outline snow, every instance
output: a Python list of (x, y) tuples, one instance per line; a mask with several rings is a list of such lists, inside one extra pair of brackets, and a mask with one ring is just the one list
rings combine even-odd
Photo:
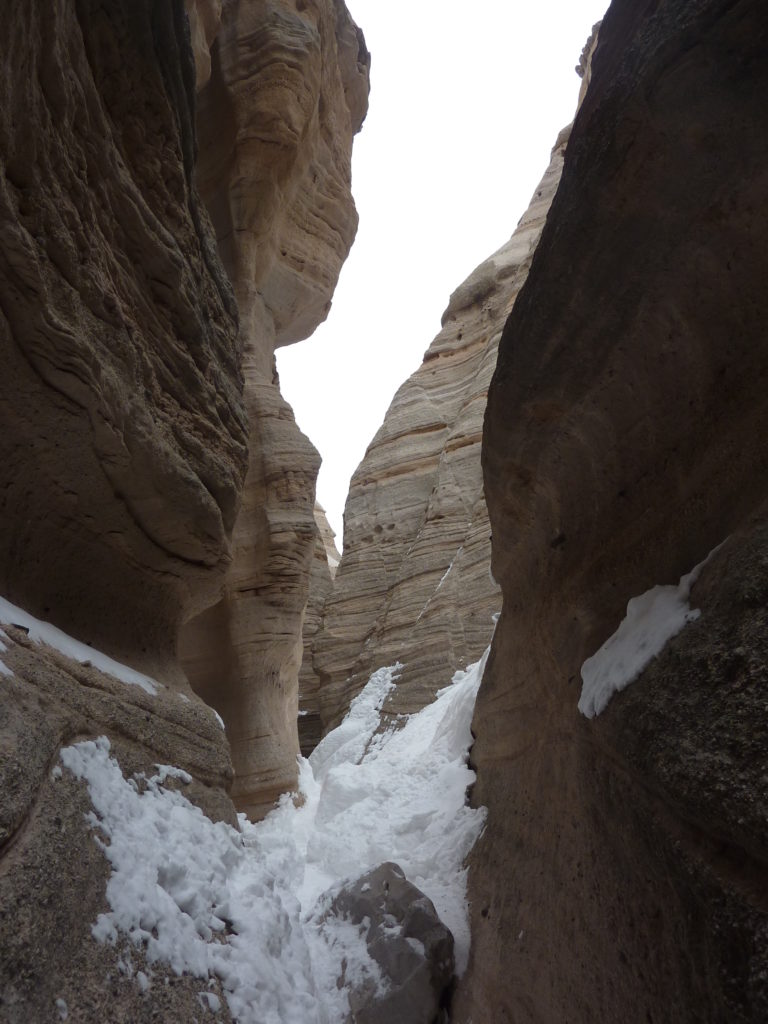
[(159, 684), (154, 680), (116, 661), (99, 651), (73, 638), (49, 623), (41, 621), (4, 599), (0, 597), (0, 623), (15, 625), (26, 629), (31, 640), (39, 644), (44, 643), (82, 664), (87, 663), (129, 685), (137, 685), (152, 696), (157, 694)]
[[(0, 653), (7, 651), (7, 645), (2, 641), (8, 641), (9, 639), (7, 635), (0, 628)], [(0, 660), (0, 675), (13, 675), (14, 673)]]
[[(431, 897), (441, 918), (455, 934), (458, 971), (466, 966), (469, 945), (465, 859), (483, 827), (486, 811), (466, 806), (466, 790), (475, 778), (467, 766), (471, 717), (485, 659), (456, 676), (429, 707), (380, 733), (380, 710), (396, 682), (401, 665), (378, 669), (352, 705), (343, 723), (325, 738), (308, 761), (300, 758), (300, 801), (286, 795), (273, 813), (256, 825), (241, 817), (241, 833), (222, 822), (212, 823), (177, 790), (164, 788), (166, 778), (185, 779), (186, 773), (162, 765), (150, 779), (125, 779), (105, 737), (64, 748), (60, 760), (71, 773), (87, 782), (94, 811), (88, 816), (96, 839), (113, 868), (106, 894), (109, 907), (91, 927), (96, 940), (115, 944), (126, 939), (145, 950), (147, 960), (202, 979), (218, 978), (233, 1017), (241, 1024), (337, 1024), (349, 1013), (348, 988), (365, 980), (382, 990), (385, 984), (365, 945), (365, 926), (326, 916), (332, 898), (344, 884), (384, 861), (397, 861), (409, 879)], [(201, 991), (200, 997), (214, 1013), (215, 995)]]
[(615, 693), (622, 690), (637, 678), (652, 659), (660, 654), (668, 641), (700, 616), (700, 610), (690, 608), (689, 601), (691, 589), (702, 569), (718, 548), (715, 548), (705, 559), (680, 579), (678, 585), (656, 586), (627, 602), (627, 613), (615, 633), (582, 665), (581, 673), (583, 684), (578, 709), (588, 718), (593, 718), (603, 711)]

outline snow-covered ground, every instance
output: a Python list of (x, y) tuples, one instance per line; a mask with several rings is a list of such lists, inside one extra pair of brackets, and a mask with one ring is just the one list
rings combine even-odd
[[(16, 625), (26, 629), (30, 638), (37, 643), (45, 643), (69, 657), (83, 664), (87, 663), (129, 685), (136, 685), (153, 696), (157, 694), (159, 684), (151, 678), (113, 659), (93, 648), (75, 639), (51, 624), (38, 619), (0, 596), (0, 623)], [(5, 666), (0, 663), (0, 674), (12, 674)], [(0, 631), (0, 638), (9, 639)], [(0, 652), (6, 649), (0, 643)]]
[[(241, 818), (242, 834), (223, 823), (212, 823), (180, 793), (163, 785), (169, 776), (185, 783), (185, 773), (162, 765), (150, 779), (124, 779), (106, 738), (75, 744), (60, 753), (64, 767), (87, 782), (94, 809), (91, 826), (113, 868), (106, 895), (111, 909), (93, 924), (95, 939), (116, 944), (127, 972), (132, 972), (130, 944), (145, 948), (150, 964), (162, 962), (201, 979), (200, 1002), (216, 1011), (219, 1000), (207, 987), (208, 979), (219, 977), (232, 1013), (241, 1024), (338, 1024), (348, 1011), (347, 990), (336, 986), (343, 959), (349, 984), (368, 976), (380, 984), (378, 966), (368, 957), (363, 934), (352, 924), (324, 918), (332, 893), (383, 861), (397, 861), (409, 879), (427, 893), (456, 939), (457, 970), (466, 967), (469, 944), (464, 861), (483, 827), (485, 811), (466, 806), (466, 787), (475, 779), (467, 764), (472, 712), (486, 657), (439, 692), (434, 703), (391, 730), (376, 735), (382, 703), (396, 682), (400, 665), (378, 670), (352, 705), (344, 722), (301, 764), (299, 801), (287, 796), (265, 821), (254, 825)], [(151, 973), (136, 972), (136, 982), (143, 991), (152, 985)]]
[(628, 602), (626, 615), (615, 632), (595, 653), (583, 663), (581, 670), (583, 685), (578, 707), (586, 717), (593, 718), (603, 711), (615, 693), (621, 691), (638, 677), (649, 662), (661, 652), (669, 640), (700, 615), (700, 610), (689, 608), (690, 590), (704, 567), (720, 545), (675, 585), (657, 586)]

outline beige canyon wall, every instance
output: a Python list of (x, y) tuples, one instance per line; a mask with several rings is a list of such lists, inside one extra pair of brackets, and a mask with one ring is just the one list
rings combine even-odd
[(225, 3), (212, 51), (210, 77), (198, 97), (199, 157), (198, 182), (215, 227), (217, 244), (234, 287), (240, 315), (250, 456), (241, 508), (234, 530), (232, 563), (221, 600), (185, 626), (181, 639), (182, 662), (193, 686), (225, 719), (235, 767), (233, 798), (240, 809), (257, 816), (296, 781), (298, 678), (302, 657), (302, 626), (315, 547), (314, 486), (320, 460), (310, 442), (302, 435), (280, 393), (274, 365), (274, 348), (307, 337), (327, 314), (338, 274), (356, 232), (357, 217), (350, 189), (351, 147), (367, 108), (369, 59), (362, 36), (342, 3), (320, 0), (296, 5), (287, 2)]
[[(488, 402), (483, 443), (484, 478), (493, 532), (493, 571), (504, 593), (503, 611), (475, 712), (473, 759), (478, 775), (472, 801), (488, 807), (487, 828), (470, 858), (473, 953), (454, 1006), (455, 1021), (757, 1022), (768, 1014), (765, 773), (768, 766), (766, 572), (768, 381), (766, 62), (768, 24), (758, 1), (646, 4), (614, 0), (602, 24), (590, 83), (566, 150), (563, 177), (526, 281), (503, 333)], [(599, 717), (588, 720), (578, 712), (581, 664), (618, 628), (629, 599), (658, 584), (673, 584), (723, 541), (691, 592), (700, 614)]]

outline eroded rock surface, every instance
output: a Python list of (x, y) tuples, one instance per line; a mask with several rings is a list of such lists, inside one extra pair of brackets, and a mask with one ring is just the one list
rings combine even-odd
[[(767, 32), (762, 4), (755, 2), (660, 3), (651, 9), (615, 0), (603, 23), (586, 96), (570, 136), (561, 183), (529, 273), (504, 332), (488, 401), (483, 452), (486, 491), (493, 530), (493, 570), (504, 591), (504, 607), (474, 717), (475, 802), (488, 806), (488, 828), (473, 852), (470, 878), (473, 942), (469, 971), (460, 987), (454, 1015), (457, 1021), (756, 1021), (766, 1018), (768, 969), (764, 777), (768, 761), (768, 720), (765, 713), (765, 531), (768, 346), (766, 168)], [(587, 721), (577, 711), (580, 666), (618, 626), (630, 597), (679, 578), (729, 535), (694, 587), (691, 602), (703, 612), (600, 717)]]
[(181, 636), (181, 658), (193, 685), (223, 716), (232, 745), (236, 777), (232, 795), (239, 809), (255, 817), (267, 811), (279, 794), (296, 786), (298, 676), (302, 658), (302, 622), (308, 595), (315, 540), (314, 487), (320, 457), (295, 424), (291, 410), (281, 397), (274, 365), (274, 348), (306, 337), (327, 314), (338, 274), (355, 234), (357, 217), (350, 189), (351, 147), (367, 108), (369, 58), (360, 32), (341, 2), (320, 0), (299, 5), (272, 0), (253, 4), (226, 3), (212, 53), (211, 79), (199, 95), (200, 158), (197, 178), (216, 230), (217, 242), (237, 296), (244, 348), (245, 398), (249, 427), (250, 457), (240, 513), (235, 527), (233, 558), (221, 601), (187, 624)]
[[(2, 634), (2, 663), (11, 674), (3, 673), (0, 706), (0, 785), (3, 795), (0, 817), (0, 1019), (11, 1024), (64, 1019), (60, 999), (70, 1019), (90, 1024), (111, 1021), (191, 1020), (199, 1010), (200, 979), (178, 978), (161, 964), (148, 967), (143, 952), (123, 942), (117, 947), (96, 943), (90, 928), (107, 908), (105, 889), (111, 870), (88, 821), (93, 808), (86, 787), (58, 765), (61, 747), (106, 735), (126, 776), (154, 776), (158, 763), (178, 766), (193, 777), (183, 794), (213, 819), (236, 825), (234, 807), (225, 792), (233, 778), (226, 735), (211, 710), (198, 700), (161, 685), (154, 696), (29, 640), (25, 631), (6, 624)], [(144, 991), (136, 974), (141, 968), (153, 978), (151, 992)], [(119, 959), (133, 968), (118, 968)]]
[[(225, 709), (233, 740), (238, 804), (252, 809), (291, 783), (296, 751), (296, 695), (303, 614), (315, 535), (313, 508), (318, 455), (297, 430), (272, 370), (274, 346), (303, 336), (324, 314), (357, 220), (349, 191), (349, 150), (367, 98), (367, 53), (342, 3), (295, 5), (194, 0), (68, 0), (54, 5), (31, 0), (6, 14), (0, 76), (0, 354), (0, 595), (159, 680), (156, 697), (32, 644), (22, 629), (6, 627), (0, 672), (0, 890), (0, 1016), (3, 1020), (190, 1021), (201, 1016), (200, 982), (154, 967), (151, 998), (120, 964), (124, 948), (97, 945), (90, 928), (105, 905), (108, 865), (84, 817), (90, 806), (83, 783), (52, 773), (63, 745), (106, 735), (126, 775), (152, 774), (157, 764), (174, 764), (193, 777), (184, 792), (210, 816), (234, 822), (230, 749), (216, 716), (188, 688), (176, 656), (181, 624), (207, 615), (219, 650), (205, 648), (206, 630), (194, 632), (204, 660), (191, 674), (200, 692)], [(211, 161), (198, 173), (196, 159), (202, 138)]]
[(299, 678), (299, 720), (298, 724), (300, 747), (303, 756), (308, 757), (321, 738), (322, 733), (320, 714), (320, 680), (314, 670), (312, 650), (316, 635), (321, 627), (325, 604), (333, 588), (333, 582), (341, 557), (335, 543), (335, 536), (322, 506), (316, 503), (315, 508), (316, 531), (309, 585), (309, 591), (303, 626), (303, 654)]
[(321, 679), (320, 712), (324, 731), (335, 726), (374, 670), (400, 660), (405, 667), (386, 709), (391, 713), (412, 713), (430, 702), (456, 669), (478, 659), (489, 642), (500, 603), (499, 589), (489, 574), (490, 530), (483, 494), (480, 447), (485, 402), (502, 328), (525, 277), (559, 179), (568, 130), (562, 131), (553, 150), (551, 162), (512, 238), (455, 290), (443, 318), (443, 328), (425, 354), (423, 364), (400, 388), (352, 481), (346, 507), (343, 557), (313, 649), (313, 667)]
[(388, 991), (380, 996), (370, 988), (362, 987), (350, 994), (351, 1015), (346, 1024), (435, 1024), (453, 974), (454, 965), (452, 933), (440, 920), (430, 899), (408, 880), (397, 864), (384, 863), (341, 890), (334, 898), (328, 914), (348, 920), (365, 928), (368, 953), (379, 966)]
[(81, 2), (55, 5), (32, 2), (14, 6), (5, 19), (0, 104), (0, 348), (4, 373), (0, 398), (0, 594), (154, 675), (174, 676), (175, 637), (181, 620), (214, 600), (229, 559), (229, 545), (245, 469), (247, 434), (234, 297), (212, 243), (207, 217), (194, 186), (194, 80), (181, 3)]

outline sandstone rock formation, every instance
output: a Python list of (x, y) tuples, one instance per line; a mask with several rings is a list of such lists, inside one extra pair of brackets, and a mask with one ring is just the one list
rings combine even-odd
[[(296, 429), (273, 372), (273, 346), (301, 337), (326, 313), (340, 263), (354, 235), (355, 215), (349, 191), (349, 149), (367, 97), (367, 58), (360, 35), (339, 1), (305, 4), (209, 2), (179, 0), (66, 0), (54, 5), (31, 0), (6, 12), (0, 69), (0, 353), (0, 594), (160, 681), (152, 696), (30, 642), (23, 629), (4, 627), (0, 676), (0, 890), (0, 1018), (10, 1021), (194, 1020), (200, 1011), (199, 982), (185, 978), (163, 987), (164, 968), (156, 968), (152, 999), (119, 967), (120, 949), (95, 944), (90, 927), (103, 907), (108, 865), (83, 817), (91, 807), (82, 784), (51, 773), (62, 745), (106, 734), (125, 772), (151, 775), (157, 763), (177, 765), (194, 777), (186, 791), (212, 818), (236, 819), (228, 796), (234, 772), (224, 730), (188, 687), (177, 657), (181, 625), (202, 618), (205, 629), (184, 628), (207, 661), (193, 663), (193, 682), (230, 717), (241, 806), (258, 806), (286, 764), (295, 769), (297, 684), (302, 622), (315, 535), (313, 504), (318, 455)], [(273, 737), (247, 755), (241, 744), (259, 730)], [(195, 167), (201, 138), (210, 162)], [(204, 648), (212, 633), (220, 650)]]
[(309, 585), (309, 590), (303, 625), (303, 655), (299, 678), (299, 718), (298, 727), (300, 747), (303, 756), (308, 756), (321, 739), (320, 699), (319, 695), (320, 681), (314, 670), (312, 655), (312, 649), (316, 635), (321, 626), (324, 607), (333, 587), (333, 582), (341, 557), (336, 547), (334, 534), (321, 504), (315, 503), (315, 521), (317, 529)]
[(226, 3), (212, 53), (212, 77), (199, 95), (200, 155), (198, 181), (216, 230), (217, 242), (236, 292), (244, 347), (245, 397), (249, 425), (250, 457), (242, 505), (235, 529), (233, 559), (221, 601), (187, 624), (180, 639), (183, 664), (195, 689), (217, 708), (226, 722), (235, 768), (233, 795), (238, 808), (256, 817), (296, 782), (298, 675), (302, 657), (302, 625), (315, 544), (314, 485), (320, 458), (295, 424), (291, 411), (280, 395), (273, 359), (275, 347), (306, 337), (326, 316), (339, 271), (355, 234), (357, 218), (350, 190), (351, 145), (367, 109), (369, 59), (361, 34), (341, 2), (322, 0), (298, 5), (272, 1), (250, 4)]
[(525, 277), (559, 178), (568, 131), (562, 131), (553, 150), (551, 162), (512, 238), (474, 271), (453, 294), (443, 318), (443, 328), (425, 354), (422, 366), (401, 386), (351, 483), (345, 514), (344, 552), (332, 593), (326, 603), (323, 625), (313, 645), (313, 667), (321, 679), (320, 708), (324, 731), (339, 723), (352, 699), (378, 667), (400, 661), (406, 665), (387, 708), (392, 713), (410, 713), (430, 702), (456, 669), (478, 659), (493, 635), (493, 615), (500, 610), (500, 591), (489, 573), (490, 531), (483, 493), (480, 463), (481, 421), (502, 327)]
[[(485, 484), (493, 532), (493, 570), (504, 591), (503, 611), (474, 717), (475, 802), (488, 806), (488, 827), (473, 854), (470, 876), (473, 940), (470, 966), (453, 1009), (456, 1021), (758, 1021), (768, 1014), (765, 776), (768, 760), (768, 722), (764, 710), (768, 635), (765, 619), (768, 380), (766, 133), (768, 25), (760, 2), (665, 2), (649, 7), (615, 0), (602, 25), (589, 86), (566, 152), (563, 176), (528, 276), (504, 331), (487, 408), (483, 451)], [(691, 602), (703, 612), (602, 716), (588, 721), (577, 712), (580, 666), (617, 627), (630, 597), (679, 578), (728, 536), (695, 585)]]
[(80, 3), (15, 5), (5, 20), (0, 85), (0, 233), (0, 345), (3, 373), (0, 395), (0, 594), (140, 668), (168, 679), (175, 675), (175, 637), (182, 619), (214, 600), (226, 568), (245, 467), (247, 434), (234, 298), (211, 241), (206, 214), (194, 188), (193, 75), (180, 3)]

